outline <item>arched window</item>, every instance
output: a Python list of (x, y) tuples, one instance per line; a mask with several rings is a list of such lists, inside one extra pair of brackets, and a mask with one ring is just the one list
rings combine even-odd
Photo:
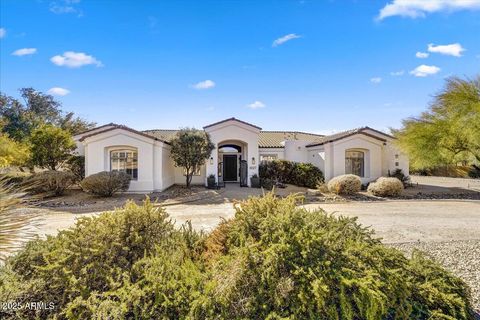
[(138, 158), (137, 151), (131, 150), (125, 149), (127, 150), (115, 150), (110, 152), (110, 165), (111, 163), (110, 170), (113, 171), (119, 171), (127, 173), (131, 178), (132, 180), (136, 180), (138, 177)]
[(364, 152), (360, 151), (346, 151), (345, 158), (345, 173), (348, 174), (352, 174), (356, 175), (360, 177), (364, 177)]

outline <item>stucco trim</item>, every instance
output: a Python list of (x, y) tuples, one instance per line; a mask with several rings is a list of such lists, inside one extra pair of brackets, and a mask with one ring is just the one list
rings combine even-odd
[[(324, 144), (342, 140), (344, 139), (358, 134), (367, 136), (378, 140), (384, 142), (388, 141), (387, 140), (374, 135), (368, 133), (363, 131), (357, 131), (359, 132), (354, 132), (338, 138), (333, 139), (329, 139), (319, 143), (311, 144), (310, 144), (306, 146), (307, 148), (324, 145)], [(381, 133), (381, 132), (368, 128), (368, 129)], [(385, 134), (383, 134), (387, 136), (389, 135)]]
[(255, 128), (259, 130), (262, 130), (262, 128), (254, 125), (250, 123), (234, 118), (236, 117), (231, 117), (233, 118), (230, 118), (213, 123), (209, 125), (203, 127), (203, 129), (209, 128), (226, 122), (231, 121), (235, 121), (251, 127)]
[(167, 141), (162, 140), (145, 133), (136, 130), (123, 125), (119, 125), (113, 124), (113, 127), (108, 128), (104, 130), (99, 131), (83, 136), (78, 140), (81, 141), (81, 142), (90, 137), (94, 136), (114, 130), (118, 129), (128, 131), (139, 135), (145, 137), (149, 138), (153, 140), (162, 142), (169, 145), (171, 144)]

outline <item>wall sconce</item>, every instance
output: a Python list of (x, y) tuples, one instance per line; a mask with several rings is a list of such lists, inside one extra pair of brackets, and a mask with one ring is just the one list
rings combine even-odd
[(252, 165), (255, 165), (255, 157), (252, 157)]
[(210, 160), (210, 165), (213, 165), (213, 157), (211, 157)]

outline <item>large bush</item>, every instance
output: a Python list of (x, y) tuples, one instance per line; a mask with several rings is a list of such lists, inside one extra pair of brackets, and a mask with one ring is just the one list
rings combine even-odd
[(83, 156), (77, 155), (73, 155), (66, 161), (66, 166), (70, 172), (71, 171), (74, 174), (77, 182), (78, 182), (82, 181), (85, 177), (85, 157)]
[(302, 163), (284, 160), (275, 160), (273, 161), (262, 161), (259, 167), (259, 174), (261, 179), (268, 179), (284, 183), (305, 187), (314, 188), (320, 183), (324, 182), (324, 177), (322, 171), (311, 163)]
[(124, 172), (114, 171), (103, 171), (89, 176), (82, 180), (80, 184), (82, 188), (85, 192), (91, 193), (99, 196), (106, 197), (110, 197), (114, 194), (118, 192), (127, 191), (129, 187), (130, 183), (130, 176)]
[(403, 183), (399, 179), (392, 177), (380, 177), (374, 182), (370, 183), (367, 190), (371, 193), (376, 196), (383, 197), (392, 197), (399, 196), (402, 192), (404, 188)]
[(130, 202), (124, 208), (92, 218), (81, 218), (73, 229), (62, 231), (58, 236), (32, 242), (0, 270), (0, 301), (50, 301), (55, 303), (54, 310), (0, 310), (0, 318), (83, 319), (383, 319), (465, 319), (471, 318), (468, 291), (463, 282), (417, 252), (409, 260), (398, 250), (384, 246), (372, 236), (372, 231), (359, 225), (354, 218), (336, 217), (319, 210), (312, 212), (297, 206), (297, 198), (276, 199), (271, 193), (262, 198), (252, 198), (237, 205), (235, 217), (222, 223), (206, 239), (187, 226), (176, 230), (163, 210), (155, 207), (147, 201), (142, 208)]
[(24, 182), (26, 188), (36, 193), (45, 193), (57, 196), (62, 195), (66, 189), (73, 185), (75, 181), (75, 177), (72, 172), (64, 171), (57, 171), (51, 170), (37, 173), (33, 175)]
[(0, 318), (20, 319), (29, 318), (52, 319), (56, 317), (62, 319), (116, 319), (135, 318), (142, 319), (183, 318), (189, 311), (194, 292), (196, 292), (200, 283), (200, 270), (191, 259), (200, 236), (188, 229), (177, 230), (163, 209), (155, 207), (147, 200), (142, 207), (130, 202), (124, 208), (102, 214), (94, 218), (80, 218), (73, 228), (60, 232), (57, 236), (31, 242), (0, 271), (0, 301), (16, 301), (24, 303), (31, 301), (42, 301), (55, 303), (55, 310), (0, 310)]
[(328, 183), (328, 187), (329, 191), (338, 194), (350, 195), (359, 192), (361, 189), (361, 184), (362, 186), (361, 180), (358, 176), (350, 174), (342, 175), (332, 178)]

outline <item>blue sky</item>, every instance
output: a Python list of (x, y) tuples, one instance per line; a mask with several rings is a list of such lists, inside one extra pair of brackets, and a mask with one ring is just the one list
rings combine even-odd
[(111, 122), (121, 123), (137, 129), (199, 127), (233, 116), (260, 126), (266, 130), (296, 130), (325, 133), (367, 125), (384, 130), (389, 127), (399, 127), (402, 118), (416, 115), (425, 110), (434, 93), (442, 87), (445, 76), (454, 75), (473, 77), (480, 71), (480, 0), (384, 0), (346, 1), (94, 1), (80, 0), (28, 1), (1, 0), (0, 5), (0, 85), (3, 93), (17, 97), (20, 87), (31, 87), (44, 92), (51, 90), (67, 109), (100, 124)]

